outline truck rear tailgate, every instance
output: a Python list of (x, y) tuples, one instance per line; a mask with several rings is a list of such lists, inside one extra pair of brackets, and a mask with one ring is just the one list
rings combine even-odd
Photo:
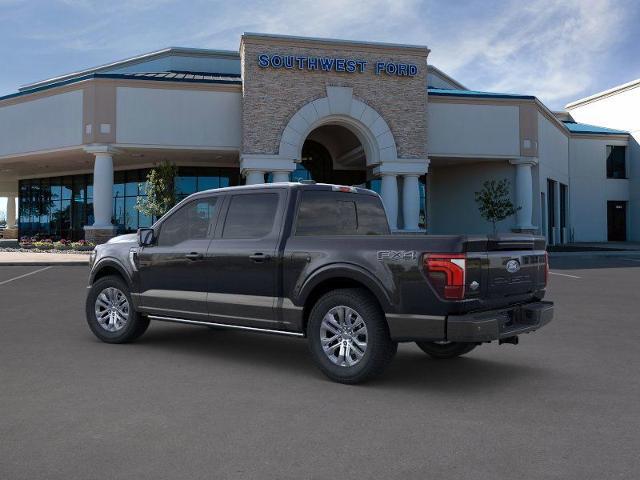
[(493, 304), (507, 304), (519, 297), (543, 290), (546, 283), (546, 254), (544, 240), (540, 237), (529, 235), (511, 235), (494, 238), (476, 239), (469, 239), (466, 244), (469, 257), (476, 260), (468, 263), (473, 267), (469, 270), (467, 290), (471, 295), (474, 290), (472, 283), (475, 279), (480, 285), (476, 289), (476, 298), (489, 301)]

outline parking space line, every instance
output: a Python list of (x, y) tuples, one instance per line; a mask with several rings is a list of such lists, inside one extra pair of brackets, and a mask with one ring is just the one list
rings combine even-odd
[(19, 279), (38, 273), (49, 269), (53, 267), (52, 266), (49, 266), (42, 268), (22, 275), (0, 282), (0, 286)]
[(550, 272), (552, 271), (548, 272), (553, 275), (557, 275), (562, 276), (579, 279), (582, 278), (582, 277), (574, 275), (558, 273), (556, 272)]

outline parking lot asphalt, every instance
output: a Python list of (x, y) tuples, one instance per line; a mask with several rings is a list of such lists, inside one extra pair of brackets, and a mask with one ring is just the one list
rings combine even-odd
[(38, 267), (0, 267), (0, 479), (162, 479), (211, 478), (300, 479), (306, 478), (527, 479), (628, 479), (640, 476), (639, 300), (640, 262), (621, 258), (554, 258), (548, 297), (556, 302), (556, 319), (541, 331), (521, 337), (520, 345), (483, 345), (459, 360), (432, 361), (413, 344), (401, 344), (396, 359), (381, 379), (355, 387), (328, 382), (313, 366), (304, 340), (169, 324), (153, 324), (136, 344), (110, 345), (99, 342), (88, 330), (83, 313), (87, 268), (70, 266)]

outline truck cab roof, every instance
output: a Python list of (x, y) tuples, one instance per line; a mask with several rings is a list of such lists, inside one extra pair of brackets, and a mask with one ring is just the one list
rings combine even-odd
[(249, 185), (233, 186), (207, 190), (195, 193), (194, 196), (205, 195), (215, 193), (239, 192), (243, 191), (262, 190), (275, 189), (283, 187), (294, 190), (316, 190), (340, 191), (348, 193), (360, 193), (364, 194), (377, 195), (377, 193), (372, 190), (360, 187), (333, 184), (319, 183), (314, 183), (306, 182), (285, 182), (269, 183)]

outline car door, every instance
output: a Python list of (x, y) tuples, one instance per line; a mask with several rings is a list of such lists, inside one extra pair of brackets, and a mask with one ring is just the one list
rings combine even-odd
[(279, 264), (278, 247), (284, 214), (287, 189), (270, 188), (265, 190), (240, 192), (229, 195), (226, 201), (225, 211), (221, 216), (216, 235), (209, 248), (208, 276), (209, 280), (208, 309), (211, 321), (222, 323), (263, 328), (277, 328), (280, 323), (276, 318), (274, 306), (277, 294), (278, 268)]
[(157, 230), (154, 245), (141, 248), (138, 253), (138, 272), (141, 290), (140, 298), (141, 310), (147, 313), (184, 319), (206, 320), (208, 315), (206, 302), (208, 287), (207, 271), (208, 263), (207, 251), (212, 238), (218, 214), (218, 196), (196, 198), (187, 202), (162, 221)]

